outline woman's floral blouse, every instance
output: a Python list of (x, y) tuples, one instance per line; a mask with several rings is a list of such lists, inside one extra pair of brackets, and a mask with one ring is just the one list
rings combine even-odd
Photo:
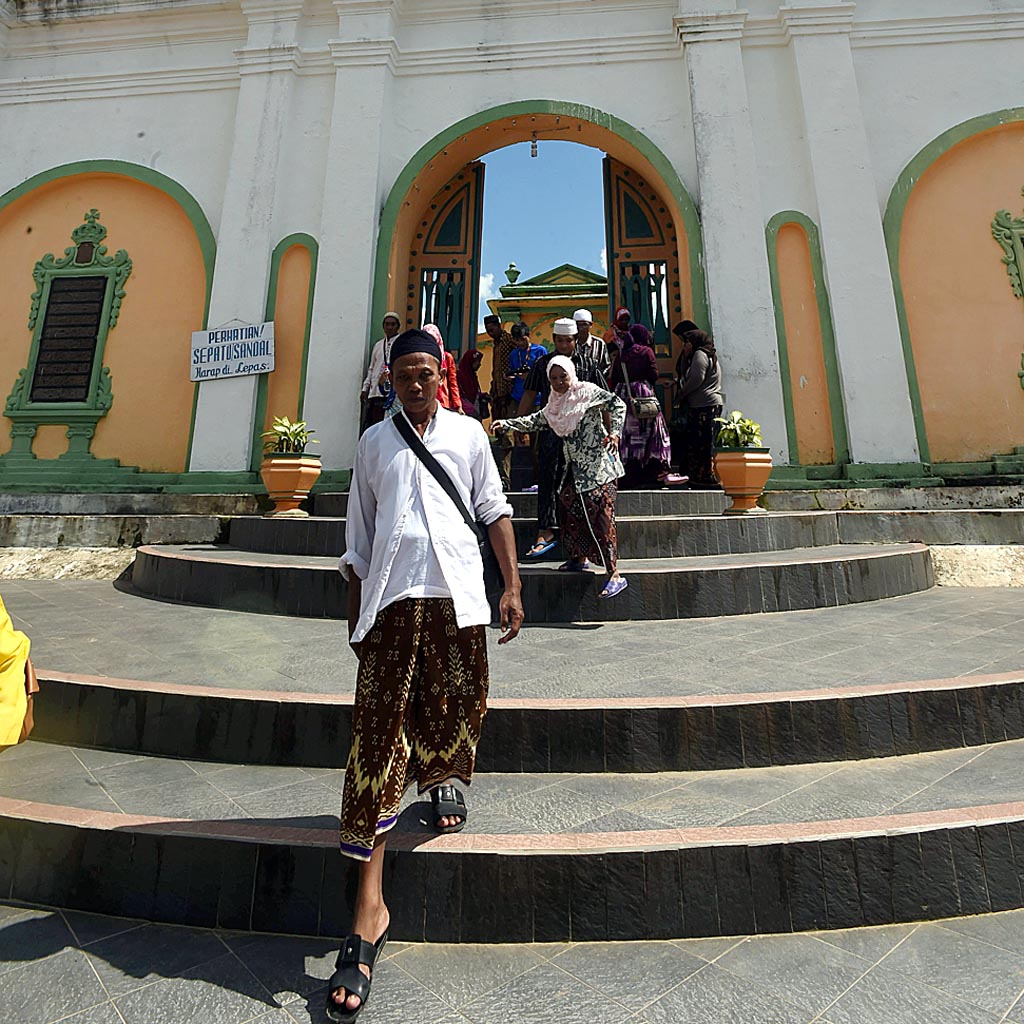
[[(621, 436), (626, 414), (626, 404), (621, 398), (609, 392), (602, 392), (584, 415), (577, 429), (562, 439), (567, 466), (572, 468), (576, 489), (580, 492), (587, 492), (623, 476), (624, 468), (617, 448), (610, 452), (604, 442), (609, 432), (604, 425), (602, 411), (608, 410), (612, 435)], [(547, 426), (544, 408), (530, 415), (502, 420), (507, 428), (526, 433)]]

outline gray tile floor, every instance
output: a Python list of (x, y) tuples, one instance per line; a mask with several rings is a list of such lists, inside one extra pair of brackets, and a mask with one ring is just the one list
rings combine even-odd
[[(701, 772), (633, 774), (477, 774), (468, 793), (470, 811), (469, 830), (478, 834), (601, 832), (818, 821), (931, 811), (1024, 800), (1024, 739), (979, 747), (864, 761)], [(341, 770), (196, 762), (76, 748), (31, 741), (5, 752), (0, 760), (0, 793), (7, 797), (113, 812), (199, 820), (245, 819), (304, 828), (335, 829), (345, 771)], [(398, 828), (405, 832), (433, 832), (425, 823), (425, 804), (410, 790)]]
[[(531, 626), (511, 645), (490, 644), (493, 698), (678, 696), (802, 689), (1017, 671), (1024, 667), (1024, 589), (941, 589), (875, 603), (781, 614), (595, 625)], [(356, 662), (345, 641), (344, 623), (320, 619), (283, 618), (157, 602), (117, 591), (110, 582), (66, 581), (4, 581), (2, 596), (16, 624), (33, 638), (35, 660), (41, 668), (73, 673), (234, 688), (343, 694), (353, 692)], [(182, 637), (190, 638), (183, 657)]]
[[(1024, 1021), (1024, 910), (934, 923), (782, 936), (628, 943), (481, 946), (391, 943), (377, 969), (371, 1000), (360, 1019), (367, 1024), (619, 1024), (1005, 1024)], [(337, 942), (296, 937), (201, 930), (23, 906), (0, 905), (0, 1019), (6, 1024), (207, 1024), (309, 1024), (325, 1020), (321, 1012)]]

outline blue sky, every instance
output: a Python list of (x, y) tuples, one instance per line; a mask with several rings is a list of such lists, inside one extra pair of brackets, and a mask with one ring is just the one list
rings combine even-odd
[(605, 239), (601, 152), (579, 144), (539, 140), (539, 157), (531, 159), (529, 142), (494, 151), (483, 158), (486, 167), (481, 272), (480, 319), (487, 312), (486, 297), (498, 295), (497, 289), (508, 281), (504, 273), (510, 262), (515, 262), (525, 279), (567, 262), (598, 273), (604, 273), (602, 262)]

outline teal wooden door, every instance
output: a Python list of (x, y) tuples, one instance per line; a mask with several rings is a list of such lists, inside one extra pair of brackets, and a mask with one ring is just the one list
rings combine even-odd
[(634, 322), (643, 323), (651, 331), (654, 348), (659, 360), (671, 361), (675, 356), (671, 326), (684, 316), (681, 298), (678, 251), (674, 225), (670, 211), (653, 186), (625, 164), (611, 157), (604, 157), (604, 190), (609, 290), (609, 323), (618, 307), (628, 307)]
[(434, 322), (441, 331), (446, 347), (456, 358), (475, 342), (479, 293), (479, 274), (483, 213), (484, 164), (476, 160), (460, 170), (432, 199), (418, 225), (410, 257), (406, 318), (408, 328)]

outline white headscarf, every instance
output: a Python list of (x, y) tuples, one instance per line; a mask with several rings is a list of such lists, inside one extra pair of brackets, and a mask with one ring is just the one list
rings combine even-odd
[(600, 387), (592, 383), (579, 381), (574, 363), (568, 357), (557, 355), (550, 360), (547, 367), (549, 381), (552, 371), (558, 366), (567, 372), (569, 380), (569, 389), (561, 395), (552, 388), (547, 404), (544, 408), (544, 418), (553, 431), (560, 437), (565, 437), (577, 429), (582, 418), (589, 409), (600, 402), (605, 393)]

